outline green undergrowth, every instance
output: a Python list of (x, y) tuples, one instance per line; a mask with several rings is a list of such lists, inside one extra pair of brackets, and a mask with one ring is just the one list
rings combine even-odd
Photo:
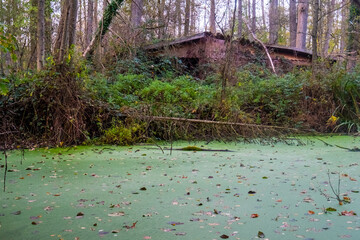
[(222, 121), (229, 121), (314, 129), (318, 131), (325, 132), (336, 130), (353, 132), (358, 131), (359, 121), (359, 68), (348, 74), (344, 68), (335, 65), (326, 72), (319, 73), (315, 78), (310, 71), (302, 69), (278, 76), (273, 74), (267, 69), (255, 64), (249, 64), (238, 70), (235, 76), (236, 82), (227, 87), (225, 99), (221, 99), (221, 77), (215, 72), (207, 75), (203, 80), (189, 74), (181, 75), (176, 71), (171, 71), (166, 67), (165, 73), (152, 75), (147, 72), (143, 74), (135, 74), (132, 69), (127, 73), (119, 73), (112, 77), (106, 77), (102, 75), (98, 75), (86, 86), (99, 98), (111, 104), (116, 108), (121, 109), (125, 107), (156, 116), (178, 117)]
[[(236, 70), (231, 83), (227, 86), (225, 96), (221, 96), (221, 76), (214, 69), (200, 77), (192, 73), (189, 67), (180, 60), (168, 58), (160, 59), (151, 59), (140, 54), (135, 59), (118, 61), (103, 73), (95, 72), (83, 63), (79, 63), (67, 72), (62, 73), (52, 66), (39, 73), (23, 72), (1, 77), (0, 114), (5, 123), (2, 132), (17, 132), (17, 139), (30, 138), (56, 145), (62, 142), (72, 144), (95, 139), (97, 143), (128, 145), (141, 141), (153, 136), (171, 138), (171, 124), (145, 126), (141, 121), (129, 123), (119, 119), (118, 112), (145, 115), (246, 123), (253, 124), (272, 125), (304, 129), (313, 129), (320, 132), (358, 132), (360, 128), (360, 66), (349, 72), (338, 64), (314, 75), (310, 70), (298, 69), (286, 74), (275, 75), (261, 65), (249, 64)], [(201, 130), (205, 137), (210, 135), (213, 130), (208, 127)], [(185, 134), (197, 134), (196, 129), (192, 129)]]

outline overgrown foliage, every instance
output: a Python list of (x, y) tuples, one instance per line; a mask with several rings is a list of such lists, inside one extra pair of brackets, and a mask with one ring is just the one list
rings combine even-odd
[[(290, 128), (313, 130), (324, 132), (336, 131), (349, 132), (359, 132), (360, 111), (359, 107), (360, 97), (360, 67), (349, 73), (340, 66), (333, 66), (326, 71), (320, 72), (314, 77), (311, 71), (299, 69), (281, 76), (275, 76), (262, 66), (250, 64), (239, 69), (233, 77), (235, 81), (233, 85), (228, 87), (226, 97), (221, 100), (221, 76), (214, 71), (204, 79), (197, 78), (189, 72), (182, 73), (179, 69), (180, 60), (172, 59), (154, 60), (142, 56), (132, 61), (128, 60), (115, 63), (123, 68), (116, 68), (103, 74), (98, 73), (90, 74), (83, 65), (75, 65), (71, 71), (59, 72), (52, 66), (38, 74), (24, 73), (11, 76), (2, 81), (2, 93), (0, 101), (1, 116), (8, 125), (2, 127), (2, 132), (16, 133), (11, 142), (18, 143), (17, 139), (36, 139), (35, 142), (46, 142), (55, 145), (61, 143), (69, 144), (80, 143), (85, 140), (96, 139), (94, 143), (103, 143), (128, 145), (153, 138), (172, 140), (197, 138), (209, 140), (218, 139), (232, 139), (239, 136), (258, 137), (270, 137), (281, 129)], [(257, 124), (281, 127), (277, 129), (261, 128), (251, 124)], [(181, 119), (197, 119), (201, 122), (186, 122)], [(176, 118), (180, 120), (175, 122), (167, 118)], [(218, 121), (218, 125), (214, 124), (206, 121)], [(159, 121), (155, 117), (166, 117)], [(4, 139), (6, 134), (2, 134), (0, 138)], [(223, 122), (236, 123), (228, 125)], [(124, 118), (122, 114), (129, 116)]]

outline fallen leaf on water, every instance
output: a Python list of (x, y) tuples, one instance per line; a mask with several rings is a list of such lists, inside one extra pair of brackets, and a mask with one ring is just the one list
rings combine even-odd
[(182, 232), (179, 232), (174, 234), (177, 236), (184, 236), (188, 233)]
[(259, 238), (265, 238), (265, 234), (263, 232), (259, 231), (257, 235)]
[(121, 207), (120, 204), (114, 204), (110, 205), (110, 208), (120, 208)]
[(167, 223), (173, 226), (185, 224), (180, 222), (175, 222), (171, 221), (173, 222), (169, 222)]
[(125, 225), (124, 228), (130, 229), (134, 229), (138, 221), (134, 222), (131, 226)]
[(114, 217), (123, 216), (126, 214), (123, 212), (115, 212), (113, 213), (109, 213), (108, 216)]
[(20, 215), (21, 213), (21, 211), (17, 211), (12, 213), (14, 215)]
[(251, 218), (258, 218), (260, 216), (257, 214), (251, 214)]
[(345, 238), (350, 238), (353, 236), (351, 235), (348, 234), (344, 235), (340, 235), (339, 237), (344, 239)]
[(97, 234), (99, 234), (99, 236), (104, 236), (110, 232), (101, 231)]
[(162, 231), (167, 232), (176, 231), (176, 229), (161, 229)]
[(358, 215), (353, 211), (345, 211), (347, 210), (343, 211), (342, 210), (341, 215), (346, 216), (353, 216)]
[(83, 212), (79, 212), (78, 214), (77, 212), (76, 218), (83, 218), (84, 214)]
[(303, 201), (309, 203), (314, 201), (312, 198), (308, 197), (307, 197), (303, 199)]
[(207, 225), (212, 226), (217, 226), (221, 224), (217, 223), (210, 223)]
[(315, 214), (315, 212), (310, 210), (309, 209), (308, 214), (311, 215)]
[(333, 212), (337, 211), (335, 208), (329, 207), (325, 209), (327, 210), (325, 211)]
[(46, 211), (52, 211), (54, 208), (51, 206), (47, 206), (43, 209)]

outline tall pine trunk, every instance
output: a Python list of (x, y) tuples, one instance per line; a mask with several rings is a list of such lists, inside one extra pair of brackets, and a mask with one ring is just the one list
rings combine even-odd
[(319, 14), (319, 0), (313, 0), (313, 19), (312, 38), (312, 65), (313, 77), (315, 77), (316, 69), (317, 69), (316, 65), (318, 58), (318, 32)]
[(88, 46), (92, 38), (93, 32), (93, 26), (94, 8), (94, 1), (92, 0), (88, 0), (87, 13), (86, 30), (85, 42), (86, 46)]
[(325, 58), (328, 55), (330, 40), (333, 28), (334, 16), (334, 12), (333, 12), (335, 5), (335, 0), (329, 0), (328, 3), (328, 9), (327, 22), (327, 26), (325, 35), (325, 39), (323, 48), (322, 53)]
[(256, 31), (256, 0), (253, 0), (252, 3), (252, 12), (251, 27), (253, 32), (255, 33)]
[(265, 11), (264, 0), (261, 0), (261, 5), (262, 15), (262, 19), (263, 29), (266, 29), (266, 20)]
[(195, 0), (191, 0), (191, 12), (190, 16), (191, 14), (190, 21), (190, 33), (192, 34), (196, 32), (197, 15), (196, 9)]
[(31, 68), (35, 68), (36, 59), (37, 53), (36, 54), (37, 40), (37, 18), (38, 0), (31, 0), (30, 2), (31, 6), (30, 15), (30, 23), (29, 27), (30, 39), (30, 53), (28, 66)]
[(216, 34), (216, 30), (215, 13), (215, 0), (209, 0), (211, 1), (210, 8), (210, 20), (209, 18), (210, 24), (210, 32), (214, 34), (215, 32)]
[(348, 40), (347, 49), (350, 55), (348, 60), (347, 67), (350, 71), (351, 70), (355, 67), (356, 63), (356, 59), (358, 56), (360, 49), (360, 41), (359, 43), (360, 35), (360, 7), (353, 1), (352, 1), (350, 6), (349, 19)]
[(184, 35), (187, 36), (189, 35), (190, 23), (190, 0), (186, 0), (185, 11), (185, 18), (184, 31)]
[(176, 0), (175, 5), (176, 16), (177, 28), (178, 37), (181, 37), (182, 35), (182, 17), (181, 4), (181, 0)]
[(289, 0), (289, 21), (290, 39), (290, 47), (296, 47), (296, 41), (297, 27), (296, 4), (296, 0)]
[(53, 32), (52, 21), (51, 12), (52, 14), (52, 9), (51, 4), (52, 0), (45, 0), (45, 57), (47, 57), (51, 55), (52, 39)]
[(279, 0), (270, 0), (269, 20), (269, 44), (270, 44), (274, 45), (278, 43), (279, 22), (279, 20), (278, 1)]
[(61, 16), (58, 28), (56, 40), (54, 50), (54, 59), (57, 64), (60, 65), (65, 63), (65, 59), (67, 58), (69, 59), (68, 55), (71, 48), (75, 42), (76, 26), (77, 15), (78, 5), (78, 0), (62, 0), (62, 7)]
[(306, 49), (306, 37), (307, 33), (308, 17), (309, 4), (309, 0), (300, 0), (298, 4), (298, 20), (297, 27), (296, 44), (296, 48), (298, 48), (304, 50)]
[(38, 0), (38, 4), (37, 25), (37, 71), (41, 71), (44, 65), (45, 59), (45, 0)]
[(243, 11), (242, 7), (243, 8), (242, 4), (242, 0), (238, 0), (238, 17), (237, 15), (238, 19), (238, 37), (241, 38), (242, 38), (243, 26), (243, 16), (242, 16), (243, 14), (242, 9)]
[(344, 53), (345, 51), (347, 39), (348, 20), (348, 13), (349, 8), (345, 6), (348, 0), (342, 0), (342, 6), (344, 6), (341, 10), (341, 30), (340, 47), (340, 53)]

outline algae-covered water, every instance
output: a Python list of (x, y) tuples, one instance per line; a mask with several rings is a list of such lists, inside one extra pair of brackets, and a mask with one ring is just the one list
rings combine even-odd
[[(360, 239), (360, 219), (356, 213), (360, 214), (360, 195), (359, 191), (360, 171), (359, 163), (360, 152), (352, 152), (335, 146), (331, 147), (315, 139), (304, 139), (306, 146), (288, 145), (281, 143), (274, 145), (209, 143), (211, 144), (196, 143), (196, 146), (212, 149), (227, 149), (232, 151), (226, 152), (213, 152), (207, 151), (189, 152), (173, 150), (171, 155), (167, 149), (164, 154), (157, 146), (118, 147), (114, 146), (65, 148), (61, 149), (36, 149), (25, 152), (25, 159), (21, 165), (21, 152), (10, 152), (6, 191), (0, 193), (0, 240), (23, 239), (147, 239), (163, 240), (172, 239), (313, 239)], [(360, 139), (349, 137), (322, 137), (326, 142), (351, 148), (360, 146)], [(352, 203), (339, 205), (329, 183), (329, 176), (333, 187), (337, 192), (340, 175), (340, 187), (341, 197)], [(174, 148), (186, 147), (190, 143), (181, 142), (174, 144)], [(1, 155), (0, 165), (4, 165), (4, 159)], [(1, 168), (1, 179), (5, 168)]]

